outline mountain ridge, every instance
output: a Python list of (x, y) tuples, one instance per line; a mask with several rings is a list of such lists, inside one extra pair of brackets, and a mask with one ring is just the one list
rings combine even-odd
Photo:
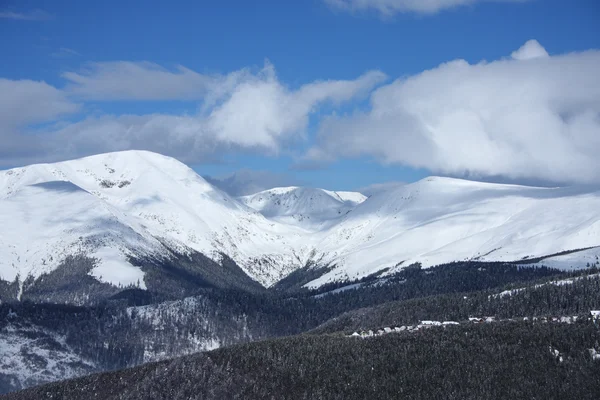
[[(357, 279), (376, 273), (391, 273), (416, 262), (426, 266), (464, 260), (515, 261), (584, 248), (589, 250), (555, 257), (560, 267), (581, 266), (598, 256), (600, 241), (600, 191), (593, 187), (546, 188), (487, 183), (434, 176), (367, 197), (357, 192), (341, 192), (295, 186), (271, 189), (247, 196), (233, 197), (212, 185), (187, 166), (172, 158), (145, 151), (124, 151), (51, 164), (36, 164), (0, 172), (0, 225), (8, 227), (0, 237), (0, 279), (8, 282), (49, 272), (66, 256), (83, 253), (99, 260), (90, 275), (112, 285), (145, 287), (143, 269), (129, 262), (131, 257), (165, 257), (172, 252), (183, 255), (199, 252), (218, 264), (227, 256), (251, 278), (268, 288), (299, 268), (329, 266), (320, 276), (305, 284), (309, 287), (317, 287), (332, 281)], [(543, 260), (552, 266), (554, 258)]]
[(262, 191), (252, 195), (243, 196), (238, 198), (242, 203), (259, 212), (267, 218), (286, 224), (302, 227), (310, 231), (319, 231), (330, 227), (359, 204), (366, 200), (366, 196), (356, 192), (344, 192), (330, 191), (318, 188), (300, 187), (293, 186), (289, 187), (278, 187)]

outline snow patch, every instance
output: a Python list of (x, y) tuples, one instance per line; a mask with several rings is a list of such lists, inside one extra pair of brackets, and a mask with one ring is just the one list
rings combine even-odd
[(125, 286), (133, 285), (142, 289), (147, 289), (144, 280), (144, 273), (141, 268), (130, 264), (123, 253), (113, 248), (105, 248), (97, 249), (93, 254), (99, 261), (90, 273), (95, 278), (102, 282), (109, 283), (116, 286), (120, 285)]
[(95, 365), (79, 356), (67, 345), (64, 337), (38, 328), (16, 327), (9, 323), (0, 332), (0, 374), (8, 378), (14, 387), (27, 387), (49, 382), (77, 377), (95, 370)]

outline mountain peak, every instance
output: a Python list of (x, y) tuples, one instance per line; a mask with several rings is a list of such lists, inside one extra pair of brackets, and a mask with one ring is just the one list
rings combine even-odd
[(173, 158), (146, 151), (127, 151), (102, 154), (53, 164), (41, 164), (0, 172), (0, 226), (9, 228), (0, 231), (0, 278), (35, 276), (50, 270), (66, 257), (81, 251), (102, 261), (92, 274), (112, 283), (130, 284), (139, 281), (143, 285), (143, 271), (129, 263), (129, 256), (144, 255), (159, 257), (172, 253), (199, 252), (219, 263), (226, 254), (251, 277), (266, 286), (272, 285), (294, 270), (311, 262), (334, 266), (331, 271), (311, 283), (315, 286), (334, 280), (363, 277), (381, 270), (419, 262), (426, 266), (467, 259), (506, 261), (545, 256), (568, 250), (600, 245), (600, 194), (596, 191), (528, 187), (487, 183), (435, 176), (375, 194), (367, 199), (363, 194), (294, 186), (269, 189), (249, 196), (234, 198), (211, 185), (184, 164)]
[(365, 200), (366, 196), (356, 192), (336, 192), (317, 188), (292, 186), (274, 188), (262, 191), (253, 195), (239, 197), (243, 203), (261, 213), (266, 217), (283, 223), (301, 226), (313, 230), (320, 230), (329, 226), (337, 220), (344, 216), (356, 206)]

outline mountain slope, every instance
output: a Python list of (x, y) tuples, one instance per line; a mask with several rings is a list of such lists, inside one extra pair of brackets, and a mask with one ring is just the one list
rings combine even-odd
[[(69, 256), (83, 255), (97, 260), (87, 274), (109, 284), (145, 288), (151, 269), (153, 283), (167, 276), (154, 273), (161, 268), (181, 281), (197, 280), (201, 285), (205, 274), (214, 274), (210, 282), (224, 282), (224, 276), (237, 268), (264, 286), (270, 287), (294, 271), (327, 266), (326, 271), (312, 270), (305, 284), (315, 287), (334, 280), (357, 279), (374, 273), (391, 272), (417, 262), (430, 266), (460, 260), (521, 261), (600, 245), (600, 191), (596, 188), (540, 188), (482, 183), (455, 179), (434, 177), (377, 194), (367, 199), (359, 193), (295, 187), (273, 189), (237, 199), (214, 187), (185, 165), (172, 158), (144, 151), (129, 151), (99, 155), (61, 163), (35, 165), (0, 172), (0, 280), (11, 282), (19, 277), (20, 291), (27, 277), (38, 278), (59, 268)], [(598, 248), (544, 259), (543, 263), (565, 268), (583, 266), (600, 255)]]
[[(447, 178), (432, 177), (391, 191), (377, 194), (358, 206), (324, 238), (320, 248), (325, 253), (336, 253), (334, 260), (337, 266), (334, 270), (312, 282), (310, 286), (318, 286), (330, 280), (361, 277), (388, 267), (391, 271), (418, 262), (428, 266), (461, 260), (514, 261), (558, 253), (562, 251), (600, 246), (600, 191), (595, 188), (541, 188), (483, 183)], [(577, 266), (577, 254), (572, 254), (570, 266)], [(587, 259), (599, 254), (599, 249), (586, 253)]]
[(143, 274), (139, 269), (130, 265), (125, 259), (126, 255), (133, 252), (138, 255), (161, 251), (161, 245), (143, 230), (138, 224), (134, 224), (116, 209), (80, 187), (68, 181), (45, 181), (15, 188), (9, 197), (1, 200), (0, 224), (5, 228), (0, 236), (0, 248), (2, 252), (1, 275), (3, 279), (13, 281), (18, 274), (23, 278), (27, 276), (37, 276), (55, 269), (67, 255), (84, 252), (101, 260), (94, 273), (110, 283), (132, 284), (141, 279), (140, 286), (144, 287)]
[(328, 191), (323, 189), (296, 187), (283, 187), (262, 191), (253, 195), (245, 196), (238, 198), (246, 205), (258, 211), (267, 218), (283, 223), (302, 227), (312, 231), (322, 230), (333, 225), (359, 204), (366, 200), (366, 196), (356, 192), (342, 192)]
[[(36, 276), (51, 270), (67, 255), (82, 252), (100, 259), (101, 263), (96, 275), (113, 284), (143, 283), (142, 275), (126, 260), (129, 255), (162, 257), (166, 252), (165, 248), (184, 254), (193, 249), (217, 261), (225, 254), (237, 262), (251, 276), (267, 286), (286, 274), (285, 268), (292, 268), (297, 260), (292, 251), (282, 251), (290, 247), (288, 238), (293, 239), (296, 228), (278, 225), (266, 220), (263, 216), (210, 185), (185, 165), (173, 159), (156, 154), (138, 151), (130, 151), (100, 155), (61, 163), (37, 165), (0, 172), (0, 221), (5, 228), (0, 235), (0, 254), (7, 255), (0, 260), (0, 278), (12, 281), (18, 274), (23, 278), (29, 275)], [(255, 260), (264, 258), (271, 260), (268, 268), (251, 268)]]

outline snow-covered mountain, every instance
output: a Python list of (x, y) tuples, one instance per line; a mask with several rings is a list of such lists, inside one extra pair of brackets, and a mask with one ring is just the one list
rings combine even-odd
[[(98, 258), (100, 262), (93, 274), (110, 283), (123, 285), (139, 283), (144, 288), (143, 272), (129, 263), (128, 256), (137, 255), (161, 257), (167, 249), (185, 253), (190, 248), (218, 261), (223, 253), (235, 260), (251, 276), (265, 285), (272, 284), (292, 269), (299, 260), (294, 251), (297, 247), (292, 241), (302, 233), (301, 229), (271, 222), (258, 213), (209, 184), (192, 170), (174, 159), (143, 151), (129, 151), (94, 156), (68, 162), (36, 165), (0, 172), (0, 224), (3, 228), (0, 234), (0, 278), (11, 281), (17, 277), (38, 276), (55, 268), (66, 255), (82, 252)], [(269, 264), (268, 268), (250, 268), (258, 258)]]
[[(358, 206), (342, 221), (323, 237), (319, 251), (335, 255), (336, 268), (310, 284), (315, 287), (331, 280), (358, 278), (388, 268), (393, 271), (416, 262), (426, 267), (461, 260), (519, 261), (536, 258), (576, 249), (600, 246), (600, 190), (596, 188), (542, 188), (484, 183), (449, 178), (431, 177), (396, 189), (374, 195)], [(595, 249), (545, 259), (543, 264), (570, 268), (596, 262), (600, 249)]]
[(243, 203), (256, 210), (268, 218), (283, 223), (303, 227), (313, 231), (320, 230), (332, 226), (359, 204), (366, 200), (366, 196), (356, 192), (338, 192), (321, 189), (301, 187), (283, 187), (262, 191), (253, 195), (239, 197)]
[[(416, 262), (428, 266), (465, 259), (515, 261), (600, 245), (600, 191), (596, 188), (540, 188), (482, 183), (455, 179), (434, 177), (377, 194), (367, 199), (359, 193), (330, 191), (299, 187), (273, 189), (237, 199), (214, 187), (185, 165), (171, 158), (145, 151), (129, 151), (99, 155), (60, 163), (34, 165), (0, 172), (0, 278), (8, 282), (29, 276), (37, 277), (54, 269), (69, 255), (84, 253), (99, 260), (90, 274), (104, 282), (145, 287), (145, 269), (131, 263), (130, 257), (168, 258), (172, 254), (202, 253), (219, 264), (227, 255), (246, 273), (265, 286), (271, 286), (293, 271), (306, 265), (329, 266), (328, 272), (307, 284), (314, 287), (333, 280), (359, 278), (385, 269), (390, 272)], [(562, 266), (584, 266), (587, 260), (594, 260), (600, 251), (593, 249), (545, 260), (546, 265), (555, 261)]]

